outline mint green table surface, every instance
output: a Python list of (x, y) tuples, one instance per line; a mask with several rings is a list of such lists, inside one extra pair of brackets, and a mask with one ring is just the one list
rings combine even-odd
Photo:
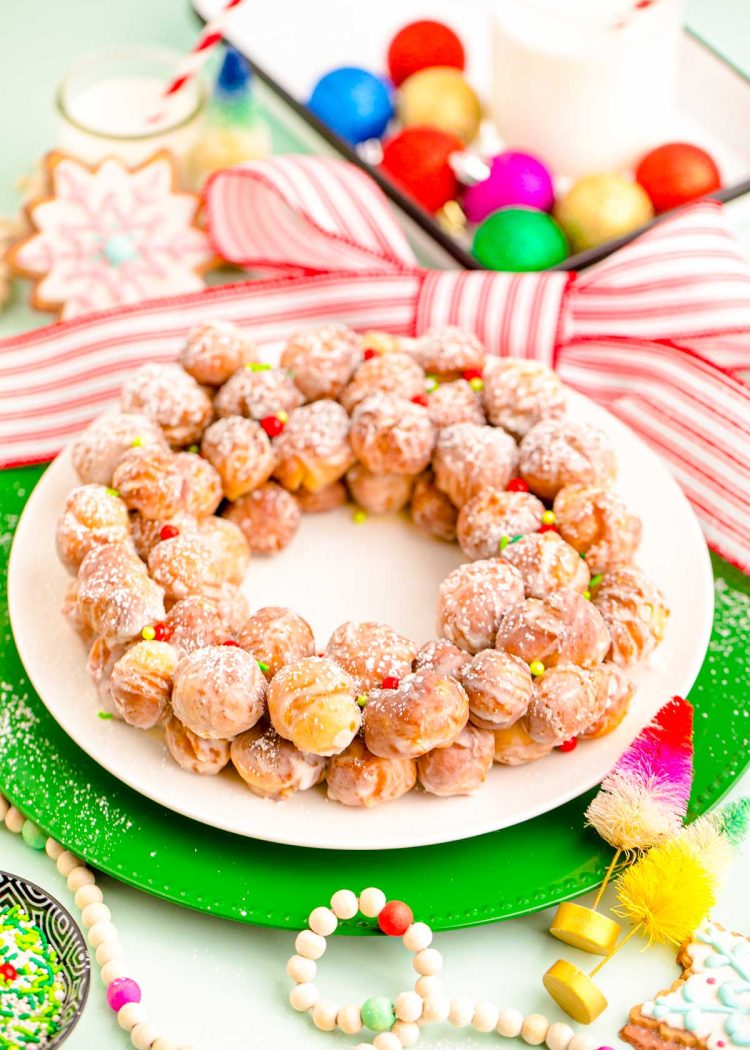
[[(142, 983), (150, 1016), (162, 1031), (204, 1050), (351, 1046), (356, 1040), (318, 1033), (285, 1006), (288, 983), (283, 966), (292, 949), (292, 935), (236, 925), (180, 909), (106, 879), (101, 880), (135, 974)], [(54, 117), (50, 104), (52, 89), (75, 56), (115, 42), (147, 43), (186, 49), (195, 35), (195, 21), (186, 0), (0, 0), (0, 214), (15, 209), (13, 183), (54, 140)], [(550, 916), (545, 912), (494, 927), (443, 934), (436, 940), (446, 959), (446, 980), (452, 993), (467, 993), (563, 1020), (539, 987), (540, 975), (558, 954), (558, 945), (543, 935)], [(319, 973), (323, 996), (354, 1002), (380, 992), (393, 996), (412, 982), (408, 959), (396, 944), (383, 941), (360, 943), (347, 938), (332, 942)], [(631, 942), (600, 980), (613, 1006), (589, 1032), (598, 1041), (612, 1046), (629, 1005), (674, 979), (670, 951), (655, 948), (639, 957), (639, 946)], [(748, 0), (690, 0), (688, 10), (691, 25), (736, 64), (750, 71), (750, 37), (745, 31)], [(95, 984), (81, 1024), (66, 1045), (72, 1050), (115, 1050), (131, 1045), (117, 1028)], [(0, 829), (0, 864), (43, 884), (68, 904), (70, 895), (49, 861)], [(750, 858), (744, 856), (727, 887), (715, 916), (730, 926), (750, 932), (750, 907), (745, 889), (750, 875)], [(0, 335), (35, 327), (48, 319), (27, 309), (21, 295), (0, 317)], [(447, 1028), (436, 1030), (422, 1044), (457, 1049), (495, 1044), (496, 1037), (457, 1033)], [(740, 206), (733, 213), (742, 233), (750, 234), (750, 215)], [(567, 949), (561, 953), (585, 966), (589, 958)], [(0, 733), (2, 729), (3, 685), (0, 681)], [(297, 875), (301, 886), (305, 881), (304, 864)]]

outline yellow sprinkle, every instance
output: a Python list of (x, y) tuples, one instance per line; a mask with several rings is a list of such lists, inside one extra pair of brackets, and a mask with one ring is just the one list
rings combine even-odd
[(469, 382), (470, 387), (475, 391), (481, 391), (484, 387), (484, 382), (482, 378), (478, 377), (473, 377)]
[(583, 596), (586, 600), (590, 600), (591, 598), (591, 593), (588, 589), (583, 592)]
[(357, 704), (361, 707), (365, 706), (368, 700), (368, 694), (364, 693), (358, 695), (356, 700)]
[(143, 446), (144, 442), (142, 437), (136, 436), (132, 442), (132, 447), (139, 447)]
[(555, 524), (556, 520), (556, 516), (554, 512), (550, 510), (548, 510), (543, 513), (542, 518), (542, 523), (548, 525)]
[(432, 375), (427, 375), (425, 385), (427, 391), (430, 392), (434, 391), (439, 386), (439, 382), (437, 378)]
[(545, 667), (542, 661), (538, 660), (533, 660), (529, 666), (530, 673), (534, 676), (537, 677), (541, 676), (545, 671)]
[(367, 513), (363, 510), (359, 508), (353, 511), (352, 518), (355, 524), (363, 524), (367, 519)]
[(281, 410), (276, 413), (276, 418), (281, 422), (285, 424), (289, 421), (289, 417), (288, 413), (284, 410)]
[(155, 635), (155, 631), (153, 626), (145, 626), (142, 630), (141, 634), (143, 639), (149, 641), (154, 639)]
[(119, 491), (113, 488), (109, 487), (106, 491), (108, 495), (115, 498), (119, 498)]

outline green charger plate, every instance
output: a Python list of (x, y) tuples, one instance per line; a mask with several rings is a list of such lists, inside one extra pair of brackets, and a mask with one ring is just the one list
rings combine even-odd
[[(311, 908), (345, 885), (357, 890), (375, 883), (391, 896), (404, 899), (436, 929), (466, 927), (531, 912), (585, 892), (599, 883), (612, 854), (601, 840), (583, 828), (583, 814), (591, 793), (524, 824), (472, 839), (416, 849), (363, 852), (333, 852), (289, 847), (233, 836), (172, 813), (129, 789), (90, 759), (60, 729), (30, 685), (12, 639), (5, 597), (0, 612), (0, 790), (47, 832), (98, 869), (150, 893), (182, 905), (245, 922), (283, 928), (301, 928)], [(724, 794), (749, 763), (750, 701), (747, 685), (750, 662), (750, 580), (721, 559), (713, 558), (717, 606), (710, 649), (690, 697), (695, 707), (695, 777), (690, 816), (704, 812)], [(5, 596), (8, 555), (18, 516), (44, 468), (34, 467), (0, 473), (0, 578)], [(347, 924), (341, 932), (366, 934), (372, 927)]]

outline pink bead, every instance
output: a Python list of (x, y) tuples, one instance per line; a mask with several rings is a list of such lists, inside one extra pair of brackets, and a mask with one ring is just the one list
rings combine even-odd
[(525, 206), (549, 212), (554, 201), (554, 191), (549, 171), (537, 158), (524, 153), (507, 151), (492, 158), (490, 174), (486, 180), (466, 189), (463, 200), (463, 207), (469, 222), (478, 223), (499, 208), (510, 206)]
[(141, 1001), (142, 995), (141, 990), (136, 981), (130, 978), (119, 978), (112, 982), (107, 989), (106, 995), (108, 1003), (112, 1010), (117, 1012), (124, 1006), (129, 1003), (137, 1003)]

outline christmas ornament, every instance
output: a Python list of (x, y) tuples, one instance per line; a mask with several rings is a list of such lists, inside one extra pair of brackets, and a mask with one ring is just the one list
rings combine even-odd
[(332, 70), (318, 80), (309, 99), (308, 107), (320, 120), (348, 142), (355, 145), (372, 138), (380, 138), (394, 114), (390, 90), (382, 78), (362, 68), (346, 66)]
[(161, 296), (180, 294), (203, 289), (201, 274), (215, 259), (205, 232), (195, 224), (200, 201), (195, 194), (178, 192), (175, 165), (168, 153), (161, 151), (137, 168), (129, 169), (119, 159), (109, 158), (93, 168), (63, 153), (50, 153), (45, 161), (52, 193), (28, 204), (28, 213), (35, 232), (12, 247), (8, 257), (15, 272), (37, 281), (31, 301), (37, 309), (59, 311), (63, 319)]
[(388, 141), (384, 146), (382, 168), (409, 194), (428, 210), (434, 212), (457, 196), (459, 189), (457, 179), (449, 163), (450, 155), (463, 149), (463, 143), (455, 136), (431, 127), (414, 127), (404, 129)]
[(490, 214), (500, 208), (508, 206), (523, 206), (549, 212), (555, 200), (551, 174), (541, 161), (526, 153), (507, 151), (492, 158), (488, 178), (467, 188), (462, 202), (469, 222), (479, 223)]
[(707, 152), (697, 146), (686, 143), (669, 143), (655, 149), (642, 158), (636, 170), (635, 178), (648, 195), (657, 213), (677, 207), (694, 199), (714, 192), (721, 187), (720, 173), (715, 162)]
[(555, 206), (554, 215), (565, 232), (573, 252), (580, 252), (626, 234), (650, 221), (654, 214), (650, 200), (642, 187), (625, 176), (617, 174), (599, 174), (582, 177)]
[(393, 39), (388, 50), (387, 62), (392, 81), (397, 86), (414, 73), (429, 67), (442, 66), (463, 70), (465, 65), (465, 55), (463, 45), (454, 31), (446, 25), (437, 21), (423, 20), (414, 22), (402, 28)]
[(560, 905), (549, 931), (560, 940), (582, 950), (606, 956), (614, 947), (620, 932), (620, 924), (596, 911), (609, 880), (622, 854), (645, 850), (679, 831), (686, 812), (693, 777), (692, 755), (693, 709), (683, 698), (675, 697), (660, 709), (654, 720), (642, 730), (605, 779), (586, 812), (586, 820), (616, 851), (591, 909), (569, 901)]
[(470, 143), (477, 135), (481, 119), (481, 106), (477, 95), (458, 70), (450, 67), (432, 67), (412, 74), (401, 86), (398, 98), (398, 112), (400, 120), (405, 127), (420, 125), (432, 126), (458, 137), (465, 143)]
[(544, 270), (561, 262), (569, 255), (565, 235), (556, 221), (544, 212), (528, 208), (510, 207), (498, 210), (485, 219), (476, 231), (472, 247), (472, 254), (486, 269), (517, 272)]

